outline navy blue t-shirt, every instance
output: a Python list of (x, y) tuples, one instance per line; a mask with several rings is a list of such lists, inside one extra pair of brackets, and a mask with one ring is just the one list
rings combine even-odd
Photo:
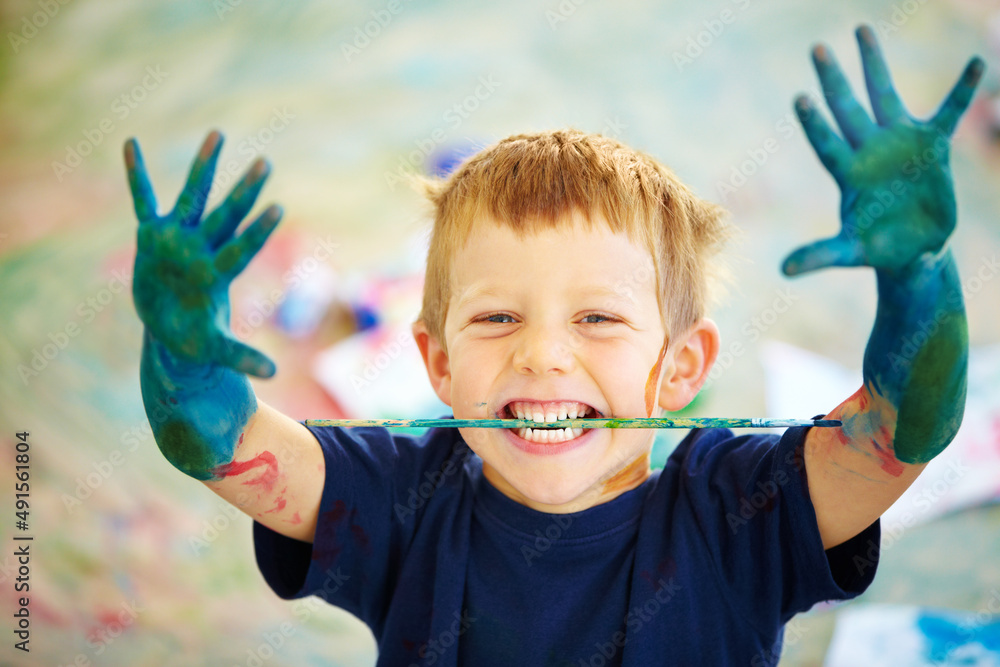
[(606, 503), (574, 514), (555, 515), (535, 511), (504, 496), (482, 476), (482, 461), (471, 452), (456, 429), (436, 429), (419, 438), (391, 434), (383, 429), (311, 428), (325, 454), (327, 474), (314, 545), (288, 539), (255, 522), (254, 537), (258, 564), (268, 584), (284, 599), (315, 594), (357, 616), (371, 628), (379, 647), (378, 665), (572, 666), (731, 665), (758, 667), (778, 664), (783, 624), (818, 601), (851, 598), (866, 590), (876, 571), (880, 534), (878, 521), (845, 544), (824, 552), (806, 482), (803, 446), (806, 428), (792, 428), (781, 435), (735, 436), (726, 429), (692, 430), (660, 470), (638, 487)]

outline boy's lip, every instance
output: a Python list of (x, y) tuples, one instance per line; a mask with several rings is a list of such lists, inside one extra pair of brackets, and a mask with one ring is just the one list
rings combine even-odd
[(506, 429), (501, 432), (514, 447), (530, 454), (537, 455), (557, 455), (581, 447), (597, 436), (598, 429), (584, 429), (582, 434), (572, 439), (557, 443), (540, 443), (527, 440), (518, 435), (519, 429)]
[(499, 419), (526, 419), (540, 423), (538, 428), (519, 427), (506, 429), (506, 435), (514, 446), (529, 453), (549, 455), (556, 454), (578, 447), (590, 439), (592, 429), (572, 428), (554, 428), (545, 426), (553, 421), (570, 418), (590, 418), (604, 416), (601, 412), (587, 402), (563, 399), (552, 399), (517, 398), (506, 401), (495, 413)]

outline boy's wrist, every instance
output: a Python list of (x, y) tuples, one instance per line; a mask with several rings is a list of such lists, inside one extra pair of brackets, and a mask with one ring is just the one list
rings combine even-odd
[(171, 351), (167, 345), (153, 335), (147, 327), (144, 332), (143, 346), (149, 360), (157, 371), (162, 380), (166, 381), (169, 391), (180, 391), (192, 386), (206, 388), (218, 383), (227, 371), (242, 376), (243, 374), (215, 363), (197, 361)]

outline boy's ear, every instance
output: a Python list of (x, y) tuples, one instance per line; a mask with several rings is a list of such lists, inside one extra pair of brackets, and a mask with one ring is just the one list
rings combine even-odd
[(671, 344), (663, 364), (664, 370), (660, 385), (658, 405), (668, 411), (678, 411), (687, 406), (694, 398), (705, 382), (718, 354), (720, 343), (720, 335), (716, 325), (711, 319), (703, 318), (680, 339)]
[(417, 321), (412, 326), (412, 332), (426, 367), (429, 379), (436, 394), (446, 405), (451, 406), (451, 380), (449, 360), (447, 354), (435, 337), (430, 334), (425, 324), (421, 321)]

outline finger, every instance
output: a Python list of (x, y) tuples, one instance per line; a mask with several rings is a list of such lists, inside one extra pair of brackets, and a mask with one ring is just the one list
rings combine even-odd
[(191, 167), (187, 181), (174, 208), (173, 214), (177, 216), (181, 225), (193, 225), (197, 223), (203, 213), (209, 193), (213, 176), (223, 140), (222, 135), (217, 131), (212, 131), (205, 139)]
[(809, 141), (820, 160), (838, 183), (842, 185), (853, 159), (853, 152), (849, 145), (838, 135), (834, 132), (821, 113), (806, 96), (800, 96), (795, 103), (795, 110), (800, 123)]
[(879, 125), (885, 126), (909, 116), (892, 82), (891, 75), (872, 28), (866, 25), (858, 28), (856, 34), (860, 49), (867, 88), (873, 112)]
[(260, 192), (270, 173), (270, 167), (266, 160), (258, 159), (229, 195), (226, 200), (205, 219), (202, 226), (210, 247), (214, 248), (229, 239), (252, 208)]
[(157, 203), (137, 140), (131, 137), (124, 145), (124, 156), (131, 193), (137, 218), (140, 224), (155, 218), (156, 214)]
[(953, 133), (961, 117), (968, 108), (986, 65), (980, 57), (972, 57), (959, 79), (936, 114), (930, 122), (948, 137)]
[(831, 266), (858, 266), (864, 264), (864, 254), (861, 244), (844, 236), (839, 236), (828, 239), (821, 240), (800, 248), (789, 255), (782, 264), (782, 270), (786, 275), (793, 276)]
[(216, 359), (217, 363), (242, 373), (268, 379), (276, 373), (276, 365), (270, 358), (253, 348), (235, 339), (222, 335), (220, 337)]
[(836, 120), (841, 131), (851, 146), (857, 148), (875, 131), (876, 127), (867, 113), (857, 101), (833, 54), (827, 47), (820, 45), (813, 50), (813, 62), (821, 83), (827, 103)]
[(273, 204), (259, 216), (236, 238), (228, 242), (220, 249), (215, 261), (216, 268), (225, 276), (232, 278), (242, 271), (264, 244), (279, 222), (283, 214), (281, 207)]

